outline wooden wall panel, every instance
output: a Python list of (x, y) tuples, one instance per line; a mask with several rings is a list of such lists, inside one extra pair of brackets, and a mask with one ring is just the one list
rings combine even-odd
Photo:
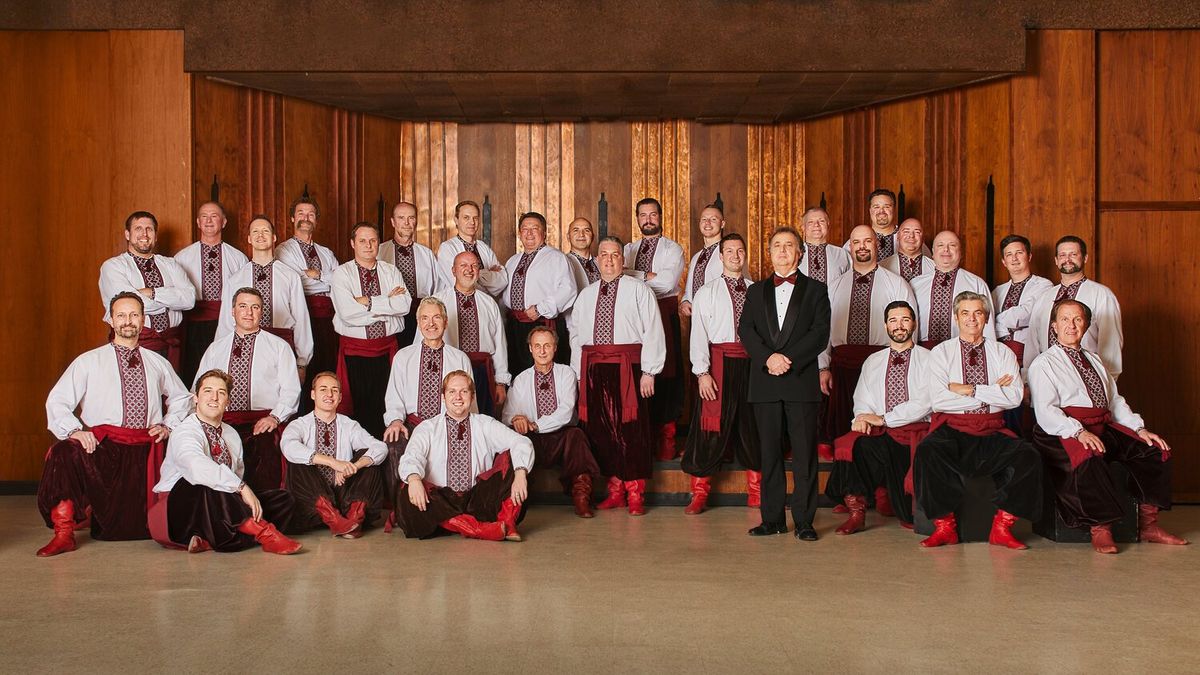
[(492, 245), (502, 263), (515, 251), (515, 228), (518, 210), (513, 198), (517, 191), (516, 181), (519, 173), (514, 170), (501, 170), (501, 167), (515, 167), (517, 163), (514, 124), (484, 124), (480, 125), (459, 125), (457, 133), (458, 154), (458, 188), (461, 199), (469, 199), (483, 204), (486, 197), (492, 208)]
[[(929, 142), (939, 137), (937, 127), (931, 129), (929, 122), (938, 108), (935, 98), (920, 98), (879, 106), (875, 116), (876, 126), (874, 160), (875, 164), (874, 181), (859, 194), (851, 196), (862, 203), (865, 212), (867, 195), (877, 187), (890, 189), (898, 194), (903, 184), (906, 197), (906, 214), (931, 219), (937, 224), (926, 225), (927, 230), (953, 228), (945, 218), (933, 215), (939, 211), (933, 207), (942, 201), (943, 195), (936, 193), (934, 180), (940, 177), (938, 169), (944, 165), (936, 159), (953, 157), (956, 162), (959, 155), (940, 151), (939, 144)], [(926, 159), (927, 151), (930, 156), (928, 173)], [(925, 196), (933, 191), (928, 204)]]
[(384, 204), (382, 239), (393, 237), (390, 221), (393, 208), (400, 199), (401, 158), (399, 154), (401, 126), (399, 122), (373, 116), (363, 116), (362, 126), (363, 142), (362, 167), (362, 199), (358, 211), (364, 219), (374, 222), (378, 219), (378, 206), (381, 198)]
[[(333, 174), (336, 169), (331, 163), (330, 151), (334, 146), (333, 108), (290, 98), (284, 98), (281, 105), (283, 170), (282, 175), (283, 194), (289, 203), (301, 195), (306, 187), (311, 198), (317, 203), (319, 210), (318, 224), (314, 235), (316, 239), (331, 248), (340, 260), (347, 260), (349, 252), (347, 223), (340, 222), (336, 199), (333, 192), (336, 180)], [(285, 213), (285, 218), (277, 226), (281, 240), (291, 236), (290, 214)]]
[(843, 213), (843, 226), (846, 239), (853, 227), (869, 223), (867, 203), (867, 195), (880, 185), (876, 174), (878, 145), (877, 138), (878, 126), (876, 118), (877, 109), (870, 108), (845, 114), (843, 130), (843, 157), (842, 168), (844, 175), (840, 205), (836, 208)]
[(632, 197), (633, 192), (632, 173), (632, 126), (625, 122), (601, 122), (575, 125), (575, 216), (587, 217), (597, 229), (596, 237), (600, 237), (598, 207), (601, 194), (605, 195), (608, 212), (608, 233), (629, 242), (633, 222)]
[(549, 245), (569, 251), (565, 233), (567, 226), (574, 217), (575, 205), (574, 123), (513, 124), (515, 186), (514, 190), (515, 216), (512, 223), (513, 252), (523, 250), (516, 237), (516, 220), (524, 213), (532, 211), (540, 213), (547, 219), (547, 241)]
[(641, 238), (640, 230), (636, 227), (635, 208), (636, 202), (645, 197), (656, 197), (663, 206), (662, 227), (664, 236), (684, 244), (685, 254), (691, 256), (688, 244), (688, 231), (691, 220), (689, 122), (683, 121), (663, 122), (632, 122), (631, 155), (632, 191), (629, 197), (631, 224), (631, 240), (635, 241)]
[[(418, 215), (416, 240), (436, 250), (439, 244), (447, 238), (455, 235), (454, 220), (454, 207), (460, 200), (458, 125), (451, 123), (419, 123), (405, 122), (400, 125), (400, 182), (403, 199), (417, 205)], [(473, 200), (482, 204), (483, 195), (468, 195), (460, 198)], [(456, 150), (449, 154), (450, 146)], [(472, 162), (479, 160), (470, 156)]]
[[(1024, 223), (1013, 223), (1010, 209), (1013, 191), (1011, 171), (1011, 116), (1009, 83), (1003, 81), (964, 89), (963, 93), (966, 125), (964, 131), (963, 156), (964, 224), (965, 242), (964, 259), (968, 268), (984, 276), (988, 256), (996, 257), (994, 282), (997, 286), (1007, 278), (998, 260), (998, 251), (986, 251), (985, 227), (987, 182), (990, 176), (995, 186), (995, 241), (997, 246), (1004, 236), (1018, 230), (1025, 232)], [(1045, 276), (1050, 272), (1045, 259), (1035, 259), (1033, 263), (1038, 274)]]
[(771, 234), (778, 228), (785, 226), (796, 227), (805, 208), (804, 195), (805, 174), (803, 156), (805, 130), (801, 124), (747, 127), (747, 179), (746, 184), (747, 214), (748, 266), (753, 277), (760, 278), (769, 272), (767, 248)]
[[(743, 125), (696, 125), (690, 127), (691, 171), (691, 209), (692, 219), (686, 239), (692, 251), (697, 251), (704, 243), (696, 224), (704, 207), (715, 201), (719, 192), (723, 203), (727, 232), (737, 232), (747, 236), (747, 128)], [(749, 242), (752, 249), (756, 244)]]
[(823, 194), (830, 217), (829, 241), (839, 243), (846, 240), (854, 221), (848, 220), (849, 216), (842, 207), (845, 190), (843, 169), (845, 157), (843, 152), (845, 117), (838, 115), (803, 123), (804, 133), (803, 155), (805, 160), (804, 173), (804, 201), (806, 208), (820, 206)]

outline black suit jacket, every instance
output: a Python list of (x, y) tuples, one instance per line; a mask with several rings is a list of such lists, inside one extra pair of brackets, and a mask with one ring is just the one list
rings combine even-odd
[[(738, 334), (750, 358), (749, 399), (750, 403), (784, 401), (818, 402), (821, 398), (817, 357), (829, 344), (831, 311), (826, 284), (799, 274), (781, 328), (779, 324), (772, 275), (748, 288)], [(780, 353), (792, 360), (791, 370), (776, 377), (767, 372), (766, 361), (773, 353)]]

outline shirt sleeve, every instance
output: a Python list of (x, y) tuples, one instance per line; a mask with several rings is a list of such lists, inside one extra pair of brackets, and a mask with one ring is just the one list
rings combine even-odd
[(414, 429), (399, 462), (398, 476), (401, 481), (407, 482), (408, 478), (414, 475), (423, 480), (427, 472), (428, 459), (432, 438), (432, 431), (433, 425), (422, 423)]
[(338, 319), (349, 326), (362, 327), (368, 326), (381, 319), (376, 318), (370, 309), (358, 302), (347, 271), (339, 268), (340, 272), (330, 280), (331, 290), (331, 299)]
[(66, 440), (71, 432), (82, 429), (84, 425), (75, 414), (76, 409), (82, 400), (87, 388), (87, 370), (81, 363), (82, 356), (76, 358), (51, 389), (46, 402), (46, 409), (49, 431), (60, 440)]
[[(160, 271), (164, 276), (169, 278), (169, 285), (154, 289), (154, 300), (172, 310), (185, 311), (192, 309), (196, 301), (197, 291), (180, 265), (172, 258), (159, 258)], [(165, 277), (164, 281), (168, 281)]]
[(163, 420), (163, 425), (173, 430), (191, 413), (193, 401), (191, 393), (176, 374), (168, 368), (164, 368), (160, 376), (162, 381), (161, 386), (166, 398), (166, 413)]
[[(179, 467), (183, 479), (194, 485), (205, 486), (220, 492), (231, 493), (237, 492), (243, 483), (242, 478), (228, 466), (214, 461), (203, 439), (190, 434), (169, 437), (167, 453), (174, 456), (174, 464)], [(222, 440), (227, 443), (231, 442), (229, 438)]]
[(677, 289), (686, 264), (681, 251), (677, 251), (674, 247), (668, 247), (668, 251), (663, 251), (663, 265), (656, 271), (655, 278), (644, 282), (654, 291), (655, 296), (664, 296)]
[(539, 313), (545, 317), (555, 317), (569, 309), (573, 304), (578, 290), (575, 285), (573, 274), (565, 255), (557, 255), (552, 257), (549, 273), (552, 281), (549, 291), (536, 305)]
[(275, 376), (279, 379), (278, 401), (270, 413), (281, 423), (285, 422), (297, 413), (301, 390), (296, 359), (286, 343), (279, 346), (276, 352)]
[(1054, 376), (1047, 358), (1040, 358), (1029, 366), (1028, 371), (1030, 382), (1031, 401), (1037, 423), (1046, 433), (1064, 438), (1072, 438), (1083, 429), (1081, 423), (1065, 414), (1062, 409), (1062, 404)]
[(691, 360), (693, 373), (698, 376), (710, 372), (711, 360), (709, 346), (711, 342), (708, 329), (707, 295), (697, 293), (696, 300), (693, 304), (691, 331), (689, 341), (689, 355)]
[(281, 437), (280, 444), (281, 452), (288, 461), (295, 464), (306, 465), (311, 464), (311, 459), (315, 449), (306, 444), (303, 433), (314, 425), (311, 421), (301, 420), (296, 420), (286, 426)]
[(303, 283), (298, 274), (295, 283), (289, 284), (290, 290), (288, 299), (290, 312), (294, 322), (293, 329), (293, 342), (295, 346), (297, 366), (307, 366), (312, 357), (314, 349), (314, 341), (307, 303), (303, 290)]
[(366, 449), (365, 456), (371, 460), (373, 465), (382, 465), (388, 456), (388, 448), (384, 442), (374, 437), (355, 421), (350, 420), (349, 428), (349, 439), (352, 451)]
[(644, 329), (640, 360), (643, 373), (655, 376), (662, 372), (665, 366), (666, 354), (666, 338), (660, 311), (655, 295), (644, 288), (638, 294), (639, 314), (642, 318)]
[[(519, 434), (499, 421), (484, 415), (480, 415), (475, 418), (480, 421), (490, 447), (509, 451), (513, 469), (524, 469), (527, 473), (533, 469), (534, 452), (532, 443), (526, 436)], [(407, 458), (408, 449), (405, 454)]]

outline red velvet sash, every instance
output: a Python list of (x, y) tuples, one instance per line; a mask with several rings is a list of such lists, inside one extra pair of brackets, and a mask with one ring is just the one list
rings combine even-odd
[(555, 318), (540, 317), (537, 319), (530, 320), (526, 313), (522, 311), (519, 312), (511, 309), (508, 312), (508, 316), (514, 320), (523, 323), (539, 323), (552, 329), (555, 329)]
[(271, 327), (266, 327), (265, 330), (285, 340), (292, 349), (293, 353), (296, 351), (294, 339), (294, 329)]
[(310, 317), (316, 319), (332, 319), (335, 313), (334, 307), (331, 298), (327, 295), (306, 295), (306, 302), (308, 306)]
[(166, 352), (166, 358), (177, 372), (180, 365), (182, 340), (182, 330), (180, 326), (175, 326), (160, 332), (144, 327), (139, 336), (139, 346), (158, 353)]
[(494, 366), (491, 355), (485, 352), (466, 352), (468, 357), (473, 366), (478, 365), (483, 365), (486, 372), (486, 380), (487, 390), (490, 394), (494, 393), (496, 383)]
[(673, 295), (658, 299), (658, 303), (665, 333), (666, 345), (666, 361), (661, 375), (665, 378), (673, 378), (678, 375), (676, 365), (681, 339), (678, 320), (679, 298)]
[(116, 443), (126, 445), (134, 445), (149, 444), (150, 448), (147, 458), (146, 476), (147, 510), (159, 499), (153, 489), (160, 479), (160, 471), (165, 455), (166, 441), (155, 441), (146, 429), (135, 429), (112, 425), (98, 425), (89, 429), (99, 442), (110, 438)]
[(721, 424), (721, 413), (724, 388), (724, 364), (725, 358), (748, 360), (749, 356), (740, 342), (729, 343), (716, 343), (710, 344), (710, 373), (717, 385), (717, 398), (712, 401), (701, 400), (701, 430), (708, 432), (719, 432)]
[[(621, 413), (621, 423), (636, 421), (638, 413), (638, 388), (634, 381), (633, 374), (633, 362), (640, 360), (641, 344), (618, 344), (616, 345), (583, 345), (581, 356), (581, 372), (585, 385), (591, 365), (602, 363), (615, 363), (620, 365)], [(587, 393), (585, 390), (579, 398), (579, 420), (586, 422), (588, 418)]]
[(846, 344), (833, 347), (831, 353), (831, 370), (838, 369), (846, 370), (851, 369), (861, 371), (864, 361), (872, 354), (885, 348), (878, 345), (858, 345)]
[[(1114, 428), (1141, 443), (1145, 443), (1135, 431), (1125, 426), (1113, 422), (1110, 411), (1104, 408), (1084, 407), (1066, 407), (1062, 409), (1065, 414), (1081, 423), (1086, 430), (1098, 436), (1103, 432), (1106, 426)], [(1074, 438), (1060, 439), (1070, 461), (1073, 470), (1096, 454), (1084, 446), (1081, 442)]]
[(221, 301), (205, 300), (196, 300), (194, 308), (187, 313), (187, 320), (192, 321), (205, 322), (218, 321), (220, 312), (221, 305)]
[(957, 431), (971, 435), (984, 437), (1000, 433), (1016, 439), (1017, 435), (1005, 426), (1003, 412), (980, 414), (960, 414), (933, 412), (928, 433), (932, 433), (944, 424)]
[(928, 350), (932, 350), (942, 342), (935, 340), (925, 340), (923, 341), (919, 341), (918, 344)]
[(1014, 339), (1000, 341), (1013, 352), (1016, 357), (1019, 366), (1023, 363), (1023, 356), (1025, 349), (1025, 344)]
[(351, 415), (354, 409), (345, 362), (345, 356), (364, 357), (370, 358), (388, 355), (389, 363), (398, 350), (398, 343), (395, 335), (390, 335), (375, 339), (365, 339), (339, 335), (339, 343), (336, 364), (336, 369), (342, 396), (338, 412), (345, 415)]
[(914, 494), (912, 471), (912, 461), (915, 457), (916, 448), (928, 433), (930, 425), (925, 422), (914, 422), (903, 426), (894, 428), (872, 427), (869, 435), (851, 431), (837, 438), (834, 442), (834, 456), (836, 461), (852, 461), (854, 443), (862, 436), (878, 436), (886, 433), (899, 443), (908, 446), (910, 451), (910, 468), (906, 475), (904, 483), (904, 491), (909, 494)]

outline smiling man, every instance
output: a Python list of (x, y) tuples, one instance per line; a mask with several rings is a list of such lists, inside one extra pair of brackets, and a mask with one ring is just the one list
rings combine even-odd
[(682, 297), (679, 308), (681, 316), (692, 316), (692, 305), (695, 293), (706, 284), (722, 274), (722, 265), (718, 249), (726, 224), (722, 208), (713, 203), (702, 208), (698, 222), (698, 229), (702, 237), (703, 247), (689, 260)]
[(841, 276), (850, 270), (852, 264), (850, 255), (845, 249), (827, 244), (830, 224), (829, 215), (825, 209), (818, 207), (809, 207), (802, 216), (802, 234), (804, 238), (804, 250), (799, 267), (800, 272), (811, 278), (830, 286)]
[(465, 251), (454, 258), (454, 287), (440, 291), (433, 296), (442, 302), (446, 310), (447, 320), (444, 338), (447, 344), (464, 352), (471, 361), (473, 378), (481, 384), (477, 397), (479, 411), (490, 416), (497, 416), (505, 400), (507, 388), (512, 379), (504, 323), (499, 304), (485, 292), (478, 292), (478, 281), (481, 270), (478, 255)]
[(417, 209), (413, 203), (401, 201), (393, 209), (391, 219), (394, 232), (393, 237), (380, 245), (378, 259), (396, 266), (400, 271), (406, 286), (413, 295), (411, 312), (405, 316), (404, 327), (398, 335), (399, 346), (403, 348), (413, 343), (416, 333), (416, 321), (412, 314), (422, 298), (432, 296), (444, 285), (438, 267), (437, 258), (431, 249), (415, 241), (415, 234), (418, 222)]
[(530, 211), (519, 218), (518, 233), (524, 252), (513, 256), (505, 263), (509, 282), (501, 297), (503, 303), (508, 309), (507, 337), (509, 367), (514, 372), (520, 372), (532, 366), (530, 354), (526, 347), (528, 334), (535, 325), (545, 325), (555, 330), (561, 347), (555, 360), (564, 364), (569, 363), (570, 353), (565, 314), (574, 303), (577, 290), (569, 262), (564, 254), (556, 248), (546, 245), (547, 225), (544, 215)]
[[(931, 272), (914, 278), (911, 284), (917, 303), (919, 325), (917, 340), (924, 348), (931, 349), (941, 342), (957, 336), (958, 332), (956, 323), (952, 318), (951, 306), (953, 299), (963, 292), (968, 291), (984, 296), (990, 307), (990, 290), (983, 279), (960, 267), (962, 256), (962, 244), (956, 233), (947, 230), (938, 233), (934, 238), (932, 255), (935, 267)], [(984, 328), (984, 336), (992, 341), (996, 339), (995, 329), (989, 313), (989, 319)]]
[(881, 260), (880, 265), (892, 272), (898, 274), (907, 281), (911, 283), (913, 279), (924, 274), (932, 273), (934, 266), (934, 260), (928, 256), (929, 250), (923, 243), (923, 226), (917, 218), (907, 218), (900, 224), (896, 234), (896, 253)]

